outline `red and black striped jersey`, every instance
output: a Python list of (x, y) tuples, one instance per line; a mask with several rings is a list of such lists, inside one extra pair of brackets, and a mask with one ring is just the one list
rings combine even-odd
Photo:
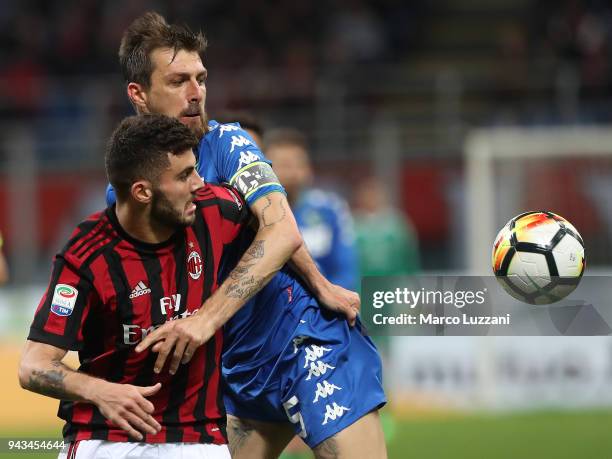
[[(198, 192), (196, 202), (198, 209), (194, 224), (178, 230), (168, 241), (157, 244), (144, 243), (129, 236), (118, 223), (113, 207), (93, 215), (79, 225), (62, 251), (56, 256), (49, 286), (38, 307), (28, 339), (79, 352), (80, 371), (112, 382), (146, 386), (161, 382), (161, 391), (149, 398), (155, 407), (154, 416), (163, 428), (157, 435), (146, 434), (145, 442), (177, 442), (226, 443), (226, 421), (220, 386), (220, 359), (222, 348), (222, 331), (218, 330), (210, 341), (198, 349), (189, 364), (181, 365), (175, 375), (170, 375), (166, 368), (157, 376), (153, 371), (156, 354), (148, 350), (137, 354), (134, 347), (148, 333), (169, 320), (177, 320), (195, 313), (218, 286), (219, 265), (235, 248), (238, 236), (247, 219), (248, 211), (238, 194), (228, 187), (207, 185)], [(129, 441), (127, 434), (107, 421), (94, 405), (82, 402), (61, 401), (58, 415), (66, 421), (64, 436), (65, 440), (100, 439), (114, 441)]]

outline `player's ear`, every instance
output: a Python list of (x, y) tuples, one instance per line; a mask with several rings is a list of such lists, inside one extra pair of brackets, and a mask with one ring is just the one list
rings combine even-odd
[(147, 107), (147, 95), (145, 90), (143, 86), (139, 84), (134, 82), (130, 82), (127, 86), (127, 93), (128, 97), (134, 106), (136, 110), (139, 114), (148, 113), (149, 111)]
[(152, 201), (153, 193), (151, 183), (145, 180), (141, 180), (132, 184), (130, 191), (133, 198), (136, 201), (143, 204), (148, 204)]

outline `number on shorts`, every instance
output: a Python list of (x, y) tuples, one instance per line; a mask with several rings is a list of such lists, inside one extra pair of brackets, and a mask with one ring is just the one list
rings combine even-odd
[(303, 418), (300, 412), (298, 411), (294, 414), (290, 414), (289, 410), (295, 407), (299, 402), (298, 396), (294, 396), (282, 404), (290, 422), (297, 425), (298, 423), (301, 429), (298, 433), (299, 437), (306, 438), (307, 434), (304, 423)]

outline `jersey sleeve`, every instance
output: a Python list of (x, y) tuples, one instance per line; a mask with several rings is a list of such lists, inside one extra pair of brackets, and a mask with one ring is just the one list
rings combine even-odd
[[(224, 244), (228, 244), (234, 241), (238, 236), (241, 231), (247, 224), (252, 216), (240, 194), (233, 188), (227, 184), (221, 185), (209, 185), (206, 186), (213, 193), (219, 212), (219, 220), (215, 221), (207, 219), (209, 225), (219, 225), (221, 237)], [(206, 214), (206, 207), (203, 212)]]
[(97, 300), (98, 296), (90, 281), (82, 275), (69, 264), (62, 255), (55, 258), (51, 279), (47, 289), (39, 304), (27, 339), (51, 345), (68, 350), (81, 350), (83, 346), (83, 327), (93, 305)]
[(285, 193), (284, 189), (272, 169), (271, 163), (264, 155), (248, 133), (236, 123), (232, 124), (223, 124), (218, 126), (213, 133), (213, 146), (218, 155), (217, 160), (217, 166), (221, 181), (229, 184), (237, 189), (249, 206), (262, 196), (275, 191)]

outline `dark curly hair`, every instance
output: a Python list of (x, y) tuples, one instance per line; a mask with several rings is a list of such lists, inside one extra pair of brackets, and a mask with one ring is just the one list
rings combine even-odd
[(124, 199), (129, 195), (132, 184), (139, 180), (147, 180), (155, 183), (158, 179), (160, 174), (169, 166), (168, 153), (179, 155), (196, 147), (199, 141), (189, 128), (176, 119), (162, 115), (142, 115), (128, 117), (124, 119), (114, 131), (108, 143), (105, 158), (106, 173), (109, 181), (113, 186), (118, 197)]

